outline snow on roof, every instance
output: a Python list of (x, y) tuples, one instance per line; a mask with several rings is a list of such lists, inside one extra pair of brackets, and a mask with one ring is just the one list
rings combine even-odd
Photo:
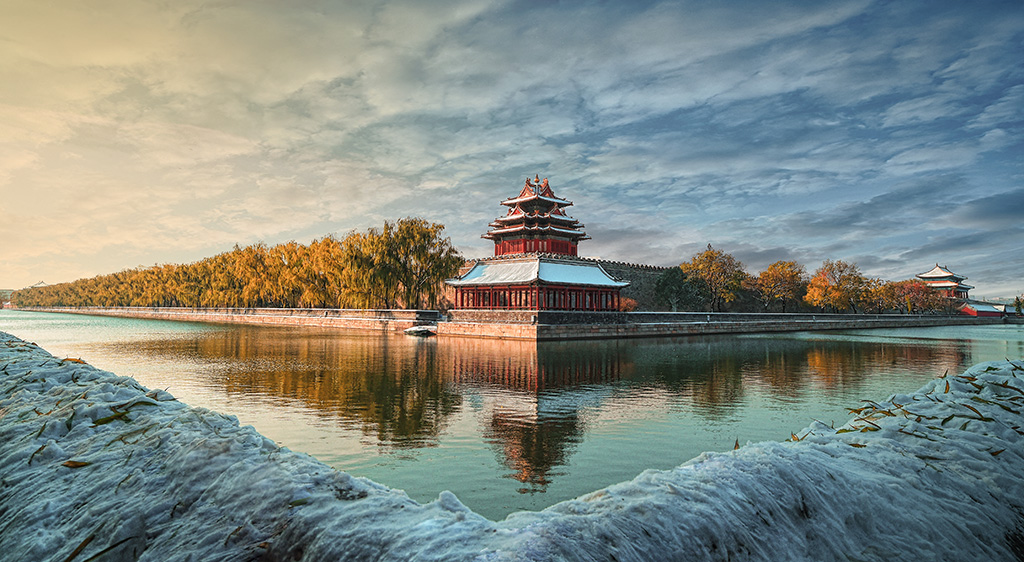
[(427, 504), (418, 504), (401, 491), (333, 469), (310, 456), (282, 448), (233, 417), (180, 403), (165, 391), (149, 391), (134, 380), (71, 361), (61, 361), (36, 346), (0, 332), (0, 473), (7, 485), (0, 517), (0, 549), (11, 560), (86, 560), (101, 556), (153, 560), (247, 560), (256, 558), (322, 560), (607, 560), (657, 560), (669, 553), (676, 559), (812, 560), (879, 559), (1014, 560), (1020, 542), (1020, 513), (1024, 512), (1024, 438), (1014, 428), (1021, 424), (1019, 397), (1024, 393), (1024, 366), (1005, 361), (978, 364), (961, 375), (933, 379), (916, 392), (866, 404), (852, 421), (838, 428), (819, 422), (794, 435), (799, 440), (747, 444), (735, 451), (706, 453), (672, 470), (647, 470), (633, 479), (536, 512), (518, 512), (497, 523), (473, 513), (449, 491)]
[(1005, 311), (993, 305), (985, 303), (976, 303), (972, 302), (964, 305), (964, 308), (970, 308), (978, 312), (993, 312), (1002, 313)]
[(501, 202), (502, 205), (515, 205), (526, 201), (539, 200), (561, 206), (567, 206), (572, 205), (572, 202), (564, 199), (535, 195), (531, 195), (533, 196), (519, 197), (507, 199)]
[(959, 280), (967, 279), (967, 277), (956, 274), (952, 272), (946, 267), (936, 264), (934, 268), (924, 273), (918, 274), (917, 277), (922, 278), (934, 278), (953, 277)]
[(524, 285), (538, 281), (551, 284), (608, 287), (625, 287), (630, 283), (617, 281), (609, 276), (599, 264), (594, 263), (562, 262), (535, 258), (525, 260), (488, 262), (484, 261), (477, 262), (472, 269), (460, 278), (448, 280), (448, 284), (454, 286), (505, 285)]
[(512, 221), (528, 219), (548, 219), (571, 223), (577, 220), (563, 213), (555, 214), (554, 212), (546, 213), (537, 212), (527, 213), (521, 211), (519, 206), (512, 208), (518, 211), (514, 213), (512, 212), (506, 215), (495, 219), (497, 221)]
[(550, 283), (577, 285), (623, 287), (628, 286), (628, 282), (617, 281), (612, 278), (597, 264), (552, 262), (540, 260), (540, 280)]
[(946, 281), (932, 281), (926, 282), (927, 286), (938, 288), (951, 288), (960, 287), (961, 285), (954, 281)]
[(956, 288), (967, 290), (973, 289), (976, 287), (954, 280), (923, 280), (930, 287), (939, 289)]
[(538, 226), (533, 226), (522, 224), (512, 226), (493, 229), (481, 236), (484, 237), (497, 234), (507, 234), (521, 231), (542, 232), (549, 232), (563, 234), (582, 236), (586, 236), (585, 232), (577, 230), (564, 229), (548, 225)]
[(455, 279), (447, 280), (446, 283), (453, 286), (508, 284), (528, 284), (538, 279), (539, 273), (539, 260), (500, 263), (477, 262), (465, 275)]

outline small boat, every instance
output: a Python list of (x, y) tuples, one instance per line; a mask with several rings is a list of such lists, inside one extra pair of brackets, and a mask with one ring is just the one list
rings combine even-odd
[(404, 333), (408, 335), (420, 337), (427, 337), (436, 335), (436, 326), (428, 326), (425, 325), (421, 326), (415, 326), (405, 329)]

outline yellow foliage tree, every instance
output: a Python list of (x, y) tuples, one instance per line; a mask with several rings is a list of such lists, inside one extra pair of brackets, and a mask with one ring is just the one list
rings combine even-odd
[(805, 301), (814, 306), (833, 311), (843, 311), (851, 308), (855, 314), (857, 311), (857, 304), (862, 299), (866, 283), (866, 279), (862, 276), (856, 264), (838, 260), (833, 261), (826, 259), (809, 282)]
[(721, 311), (725, 303), (731, 302), (736, 299), (738, 291), (747, 277), (742, 264), (731, 255), (720, 250), (715, 249), (709, 243), (706, 250), (694, 256), (691, 260), (680, 265), (683, 272), (690, 276), (703, 280), (711, 294), (711, 311)]
[(796, 262), (780, 260), (771, 264), (756, 277), (751, 277), (744, 282), (744, 287), (751, 291), (766, 310), (775, 302), (781, 303), (781, 310), (785, 313), (787, 303), (798, 301), (804, 293), (807, 282), (805, 268)]
[(364, 233), (354, 232), (342, 240), (329, 236), (314, 241), (307, 246), (293, 241), (271, 247), (258, 243), (184, 265), (162, 265), (128, 270), (73, 282), (14, 291), (11, 299), (19, 306), (100, 306), (227, 307), (380, 308), (437, 306), (443, 289), (443, 281), (455, 275), (463, 261), (448, 238), (442, 237), (443, 225), (415, 218), (407, 218)]

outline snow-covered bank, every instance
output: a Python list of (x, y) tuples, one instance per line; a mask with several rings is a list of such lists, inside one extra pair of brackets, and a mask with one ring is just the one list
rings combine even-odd
[(648, 471), (634, 479), (536, 513), (518, 513), (497, 524), (473, 514), (447, 492), (430, 504), (418, 505), (403, 493), (334, 470), (305, 455), (279, 448), (248, 427), (240, 428), (234, 418), (180, 404), (168, 394), (74, 361), (55, 358), (37, 347), (0, 332), (0, 560), (244, 560), (261, 559), (352, 560), (582, 560), (749, 559), (880, 560), (893, 558), (1014, 560), (1024, 548), (1024, 418), (1024, 369), (1007, 362), (981, 364), (962, 375), (937, 379), (916, 393), (865, 406), (848, 425), (837, 430), (820, 424), (798, 434), (799, 442), (751, 444), (729, 453), (707, 454), (671, 471)]

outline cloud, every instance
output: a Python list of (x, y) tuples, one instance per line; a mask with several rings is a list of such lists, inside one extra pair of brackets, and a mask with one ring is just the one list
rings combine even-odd
[(1020, 108), (1024, 106), (1024, 84), (1018, 84), (1006, 90), (1000, 98), (990, 105), (986, 106), (982, 112), (966, 125), (971, 128), (984, 128), (989, 129), (1014, 123), (1019, 129), (1022, 119)]
[(583, 247), (610, 259), (672, 264), (714, 241), (755, 264), (777, 257), (856, 257), (887, 274), (906, 251), (960, 251), (940, 244), (937, 217), (956, 225), (952, 237), (988, 238), (995, 252), (1006, 247), (1012, 212), (999, 213), (1000, 196), (1016, 197), (1020, 169), (1013, 152), (1022, 140), (1018, 115), (1024, 71), (1014, 55), (1024, 33), (1024, 17), (1013, 3), (951, 4), (846, 2), (773, 4), (666, 1), (603, 4), (462, 1), (305, 3), (112, 3), (90, 0), (60, 7), (23, 1), (6, 6), (0, 66), (0, 206), (14, 219), (0, 225), (0, 236), (17, 244), (1, 266), (0, 286), (62, 280), (61, 259), (77, 274), (107, 272), (121, 255), (129, 264), (197, 259), (239, 243), (313, 238), (415, 214), (446, 224), (454, 242), (469, 254), (490, 253), (479, 236), (525, 176), (546, 175), (595, 238)]
[(1004, 229), (1012, 229), (1021, 225), (1024, 214), (1024, 187), (1010, 191), (963, 201), (957, 205), (944, 217), (948, 224), (968, 228), (977, 228), (989, 231)]
[(925, 123), (954, 116), (965, 110), (958, 105), (958, 97), (950, 93), (943, 93), (899, 102), (891, 106), (885, 113), (882, 119), (882, 127), (891, 127), (917, 123)]

